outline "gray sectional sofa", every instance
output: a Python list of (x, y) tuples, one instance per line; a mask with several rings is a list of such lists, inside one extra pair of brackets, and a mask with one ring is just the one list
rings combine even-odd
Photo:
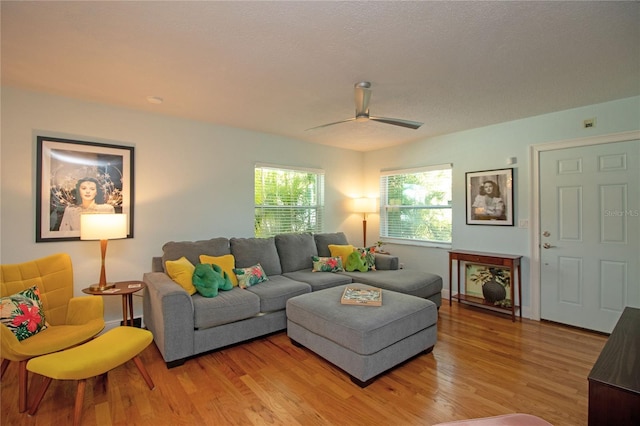
[[(312, 256), (330, 257), (329, 244), (348, 245), (345, 233), (338, 232), (318, 234), (283, 234), (268, 238), (216, 238), (201, 241), (169, 242), (163, 246), (163, 255), (152, 259), (152, 272), (145, 273), (143, 277), (146, 287), (143, 298), (143, 312), (145, 325), (153, 334), (155, 342), (169, 368), (182, 364), (189, 357), (285, 329), (287, 325), (286, 301), (294, 296), (354, 282), (362, 283), (431, 300), (438, 308), (441, 303), (442, 277), (430, 273), (399, 268), (398, 257), (376, 254), (376, 271), (362, 272), (312, 272)], [(236, 268), (244, 268), (260, 263), (269, 281), (243, 289), (236, 287), (229, 291), (220, 291), (217, 297), (207, 298), (198, 294), (190, 295), (165, 273), (164, 262), (185, 257), (195, 265), (199, 263), (199, 255), (213, 256), (234, 255)]]

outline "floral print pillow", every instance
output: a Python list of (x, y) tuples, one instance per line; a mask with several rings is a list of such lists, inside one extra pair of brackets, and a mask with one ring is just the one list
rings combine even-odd
[(249, 287), (260, 283), (269, 280), (260, 264), (260, 263), (255, 265), (247, 268), (234, 268), (233, 270), (236, 275), (238, 279), (238, 284), (240, 288), (245, 289)]
[(26, 339), (47, 328), (45, 317), (37, 286), (34, 286), (21, 292), (0, 299), (0, 322), (9, 328), (19, 341)]
[(342, 259), (339, 257), (324, 257), (312, 256), (313, 266), (312, 272), (340, 272), (344, 270), (343, 268)]
[(365, 265), (367, 266), (368, 270), (376, 270), (375, 265), (375, 253), (376, 247), (371, 245), (371, 247), (361, 248), (356, 248), (362, 258), (364, 258)]

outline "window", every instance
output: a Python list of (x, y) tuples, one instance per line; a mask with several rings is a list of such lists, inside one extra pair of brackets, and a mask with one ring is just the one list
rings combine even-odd
[(451, 164), (414, 169), (389, 171), (381, 173), (380, 182), (380, 202), (381, 206), (380, 227), (380, 233), (382, 238), (437, 243), (451, 243), (452, 237), (452, 210), (451, 206), (452, 194), (452, 181)]
[(255, 170), (255, 237), (267, 237), (282, 233), (295, 232), (323, 232), (324, 200), (324, 171), (319, 170), (283, 168), (278, 166), (256, 165)]

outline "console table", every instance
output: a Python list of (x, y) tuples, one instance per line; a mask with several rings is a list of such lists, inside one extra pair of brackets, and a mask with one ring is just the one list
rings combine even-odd
[(640, 424), (640, 309), (626, 307), (592, 369), (588, 377), (589, 387), (588, 424), (592, 426), (599, 425), (610, 425), (623, 426)]
[[(461, 250), (451, 250), (449, 253), (449, 305), (452, 306), (452, 301), (455, 297), (459, 302), (500, 312), (510, 312), (513, 320), (515, 323), (515, 312), (518, 310), (520, 318), (522, 317), (521, 276), (521, 270), (520, 266), (522, 256), (518, 255), (501, 254)], [(511, 278), (510, 293), (511, 307), (502, 307), (491, 304), (487, 302), (482, 298), (461, 294), (460, 281), (461, 271), (461, 261), (503, 267), (510, 270)], [(455, 260), (457, 263), (457, 293), (454, 297), (452, 289), (452, 267)], [(515, 292), (516, 281), (518, 288), (518, 302), (516, 305)]]

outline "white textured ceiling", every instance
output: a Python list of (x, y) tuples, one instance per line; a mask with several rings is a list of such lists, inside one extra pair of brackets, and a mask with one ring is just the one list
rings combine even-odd
[[(150, 2), (55, 2), (1, 1), (2, 84), (98, 102), (286, 136), (299, 140), (364, 151), (396, 145), (441, 134), (622, 98), (640, 94), (640, 2), (574, 2), (308, 2)], [(354, 117), (353, 85), (362, 79), (372, 82), (371, 115), (425, 122), (419, 130), (413, 130), (375, 122), (350, 122), (311, 131), (306, 128)], [(145, 101), (149, 94), (165, 100), (158, 106)]]

